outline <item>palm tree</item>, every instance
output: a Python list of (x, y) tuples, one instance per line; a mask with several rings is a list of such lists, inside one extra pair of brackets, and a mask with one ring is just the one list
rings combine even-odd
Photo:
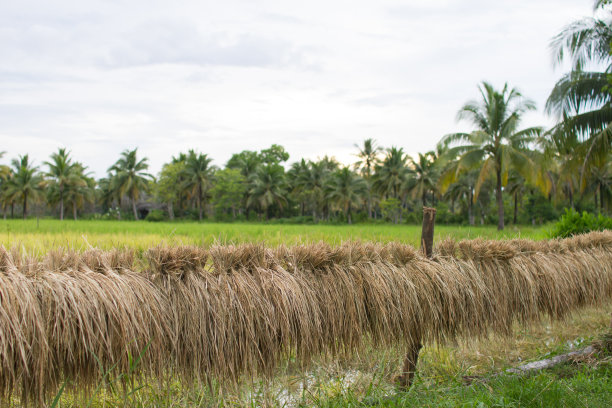
[(288, 183), (291, 189), (290, 193), (300, 205), (300, 215), (304, 217), (309, 193), (305, 184), (300, 181), (304, 178), (304, 174), (309, 172), (309, 165), (303, 157), (300, 161), (292, 164), (290, 169), (287, 174)]
[(461, 174), (456, 181), (451, 184), (446, 191), (445, 195), (453, 201), (465, 199), (468, 216), (469, 225), (474, 225), (475, 223), (473, 207), (474, 203), (474, 189), (478, 176), (478, 170), (473, 170), (468, 172)]
[(27, 219), (28, 205), (28, 199), (38, 199), (42, 193), (43, 178), (38, 172), (38, 168), (30, 163), (28, 154), (12, 160), (13, 170), (14, 175), (10, 180), (7, 190), (7, 194), (11, 200), (22, 200), (23, 206), (23, 219)]
[(612, 197), (612, 165), (611, 156), (607, 157), (592, 163), (589, 169), (588, 180), (589, 181), (585, 186), (585, 190), (593, 192), (595, 208), (598, 208), (600, 213), (602, 213), (606, 210), (610, 197)]
[(257, 205), (265, 215), (267, 220), (269, 217), (269, 210), (274, 203), (282, 210), (283, 205), (287, 203), (286, 197), (285, 180), (285, 176), (283, 167), (279, 165), (273, 164), (271, 165), (261, 166), (256, 169), (255, 173), (251, 175), (249, 182), (249, 196), (247, 202), (247, 206)]
[(142, 192), (146, 191), (148, 186), (148, 182), (153, 179), (152, 175), (146, 172), (148, 165), (146, 157), (140, 160), (137, 157), (137, 149), (132, 150), (126, 150), (121, 153), (121, 156), (114, 165), (109, 168), (109, 173), (111, 173), (111, 189), (115, 191), (120, 198), (126, 196), (130, 199), (135, 220), (138, 220), (138, 215), (136, 207), (136, 203)]
[(547, 175), (551, 184), (550, 190), (554, 192), (556, 196), (563, 194), (567, 197), (571, 208), (574, 208), (574, 198), (580, 184), (579, 179), (584, 151), (585, 145), (581, 142), (578, 134), (570, 129), (563, 129), (559, 126), (557, 126), (549, 131), (544, 133), (538, 140), (543, 153), (538, 161), (539, 171)]
[(437, 185), (438, 169), (436, 165), (434, 152), (428, 152), (424, 154), (418, 153), (418, 160), (415, 160), (411, 157), (407, 158), (411, 166), (410, 171), (410, 177), (407, 178), (404, 189), (411, 194), (413, 198), (420, 197), (424, 206), (427, 206), (427, 196), (428, 192), (432, 192), (432, 205), (434, 205), (435, 195), (435, 190)]
[(75, 184), (81, 182), (81, 178), (79, 173), (75, 171), (75, 166), (70, 157), (70, 153), (64, 148), (60, 148), (57, 153), (53, 153), (51, 156), (51, 162), (44, 162), (44, 164), (48, 166), (49, 170), (45, 175), (50, 178), (52, 188), (57, 187), (59, 206), (60, 204), (60, 220), (63, 220), (64, 216), (64, 198), (66, 186), (68, 184)]
[(324, 205), (325, 195), (325, 191), (324, 191), (328, 178), (331, 173), (327, 162), (323, 161), (314, 162), (309, 161), (306, 168), (298, 175), (296, 181), (304, 190), (306, 192), (312, 213), (313, 221), (317, 221), (317, 215)]
[(495, 192), (498, 210), (498, 230), (504, 230), (504, 213), (502, 193), (502, 187), (506, 184), (510, 168), (514, 168), (521, 173), (528, 179), (532, 179), (533, 164), (530, 158), (525, 152), (528, 146), (541, 132), (541, 128), (534, 127), (521, 130), (517, 130), (522, 114), (527, 111), (535, 109), (535, 105), (532, 101), (523, 98), (520, 92), (516, 88), (510, 89), (506, 83), (501, 92), (497, 91), (488, 82), (483, 82), (479, 88), (482, 100), (469, 102), (461, 108), (458, 114), (458, 119), (468, 119), (476, 126), (477, 130), (470, 133), (458, 133), (446, 135), (443, 139), (443, 143), (448, 145), (457, 142), (466, 143), (448, 150), (450, 155), (460, 155), (453, 175), (446, 181), (454, 181), (461, 172), (475, 167), (482, 163), (482, 167), (475, 188), (475, 199), (477, 199), (480, 188), (485, 180), (493, 173), (496, 178)]
[(409, 173), (409, 170), (406, 164), (407, 157), (404, 153), (402, 148), (391, 147), (387, 150), (387, 154), (380, 164), (376, 166), (373, 178), (374, 188), (381, 194), (388, 197), (399, 198), (404, 184)]
[(371, 192), (372, 186), (371, 179), (374, 169), (378, 162), (378, 155), (382, 150), (380, 147), (376, 146), (376, 141), (370, 138), (365, 140), (362, 147), (355, 145), (355, 146), (359, 151), (356, 156), (361, 159), (354, 163), (354, 168), (361, 171), (362, 176), (366, 179), (368, 189), (367, 194), (367, 201), (368, 217), (372, 219), (372, 196)]
[(346, 217), (348, 225), (352, 223), (352, 205), (362, 199), (367, 192), (367, 185), (364, 179), (351, 171), (347, 166), (333, 173), (326, 188), (328, 197), (335, 202), (342, 210)]
[(512, 171), (508, 178), (508, 183), (506, 187), (507, 192), (512, 195), (514, 203), (513, 210), (513, 224), (516, 225), (518, 221), (518, 203), (527, 190), (527, 186), (525, 178), (515, 171)]
[[(595, 2), (595, 11), (602, 9), (606, 16), (602, 18), (585, 18), (574, 22), (565, 27), (551, 42), (554, 59), (559, 63), (569, 60), (572, 70), (561, 78), (554, 87), (546, 103), (546, 111), (550, 114), (555, 114), (559, 120), (559, 124), (554, 128), (552, 132), (565, 132), (569, 130), (578, 135), (585, 148), (581, 173), (583, 188), (585, 182), (584, 178), (592, 161), (597, 161), (606, 156), (612, 142), (612, 95), (608, 89), (609, 85), (608, 74), (612, 68), (610, 50), (612, 39), (612, 14), (607, 6), (611, 2), (599, 0)], [(606, 67), (605, 72), (584, 70), (591, 66)]]
[(96, 183), (94, 179), (87, 176), (86, 167), (77, 162), (73, 166), (73, 176), (66, 186), (65, 195), (66, 202), (72, 206), (73, 219), (77, 221), (77, 210), (83, 207), (84, 204), (95, 200), (95, 189)]
[(185, 161), (184, 174), (185, 179), (184, 186), (189, 190), (192, 197), (195, 197), (198, 209), (199, 220), (202, 221), (203, 217), (203, 202), (206, 198), (206, 194), (212, 186), (213, 173), (215, 168), (209, 164), (213, 161), (207, 155), (190, 150)]
[[(10, 201), (7, 195), (7, 190), (9, 186), (9, 182), (12, 176), (12, 172), (9, 166), (2, 164), (0, 167), (0, 202), (2, 206), (3, 218), (6, 219), (6, 208)], [(4, 156), (5, 152), (0, 152), (0, 158)]]
[[(108, 175), (110, 176), (105, 178), (100, 178), (97, 183), (97, 188), (95, 191), (96, 198), (95, 196), (96, 201), (100, 203), (104, 212), (110, 211), (116, 203), (120, 203), (121, 198), (118, 193), (118, 191), (114, 189), (112, 175)], [(120, 221), (121, 219), (121, 213), (120, 208), (117, 212), (117, 216)]]

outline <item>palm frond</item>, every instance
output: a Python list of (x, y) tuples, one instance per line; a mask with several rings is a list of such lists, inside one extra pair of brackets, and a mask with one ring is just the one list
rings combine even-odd
[(475, 203), (477, 200), (482, 186), (484, 182), (492, 176), (495, 172), (495, 162), (493, 157), (487, 158), (483, 164), (480, 172), (477, 179), (474, 190), (473, 202)]
[(612, 29), (609, 23), (605, 21), (593, 18), (585, 18), (569, 24), (551, 41), (550, 47), (552, 51), (555, 64), (559, 64), (569, 58), (573, 70), (581, 71), (588, 62), (608, 64), (610, 60), (610, 43), (612, 40)]
[(563, 76), (556, 84), (547, 100), (545, 108), (546, 113), (555, 115), (559, 118), (566, 116), (571, 116), (582, 112), (586, 110), (598, 109), (612, 101), (612, 95), (603, 88), (609, 85), (608, 74), (601, 72), (591, 72), (573, 71)]

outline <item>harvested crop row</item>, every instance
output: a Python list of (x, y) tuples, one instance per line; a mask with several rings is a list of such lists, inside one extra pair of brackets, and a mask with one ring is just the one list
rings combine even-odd
[(582, 306), (599, 304), (612, 298), (612, 232), (602, 232), (560, 241), (445, 241), (436, 248), (434, 260), (425, 259), (411, 246), (391, 244), (348, 243), (336, 248), (323, 244), (271, 249), (260, 245), (218, 246), (207, 249), (192, 247), (154, 248), (138, 259), (128, 252), (92, 250), (83, 254), (55, 251), (38, 260), (0, 247), (0, 391), (4, 399), (16, 392), (24, 400), (39, 402), (54, 392), (66, 377), (81, 389), (89, 389), (100, 382), (100, 364), (127, 374), (131, 360), (146, 349), (138, 374), (157, 379), (172, 373), (186, 382), (211, 378), (235, 383), (245, 376), (271, 374), (281, 360), (291, 354), (306, 365), (313, 356), (355, 352), (367, 340), (377, 346), (451, 340), (461, 336), (482, 336), (491, 332), (510, 333), (513, 322), (530, 323), (546, 315), (558, 319)]

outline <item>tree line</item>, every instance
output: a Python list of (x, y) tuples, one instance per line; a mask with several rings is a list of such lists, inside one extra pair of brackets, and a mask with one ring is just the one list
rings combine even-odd
[[(346, 167), (329, 156), (316, 160), (300, 160), (288, 166), (289, 154), (279, 145), (258, 151), (247, 150), (234, 154), (223, 167), (216, 167), (208, 155), (192, 150), (171, 158), (156, 177), (148, 172), (148, 159), (139, 157), (136, 149), (124, 151), (102, 179), (94, 180), (84, 164), (74, 160), (66, 149), (60, 149), (39, 167), (34, 165), (27, 154), (12, 160), (10, 165), (0, 165), (0, 203), (4, 218), (15, 215), (15, 207), (25, 219), (32, 202), (44, 207), (44, 212), (64, 218), (68, 210), (74, 219), (81, 215), (96, 218), (140, 218), (147, 212), (149, 218), (185, 218), (226, 220), (288, 218), (301, 222), (386, 220), (395, 223), (418, 220), (421, 206), (437, 206), (441, 222), (474, 224), (495, 222), (501, 230), (507, 222), (541, 222), (555, 218), (563, 207), (607, 213), (612, 195), (611, 127), (612, 119), (611, 69), (612, 17), (607, 1), (597, 0), (594, 17), (572, 22), (550, 41), (556, 63), (568, 61), (572, 68), (554, 85), (544, 110), (558, 120), (550, 130), (539, 127), (521, 128), (521, 121), (525, 113), (536, 109), (535, 103), (507, 84), (499, 90), (485, 81), (478, 86), (478, 97), (460, 108), (457, 118), (471, 124), (472, 130), (445, 135), (434, 150), (411, 157), (400, 147), (381, 148), (372, 138), (355, 147), (356, 162)], [(591, 67), (605, 67), (598, 72)]]

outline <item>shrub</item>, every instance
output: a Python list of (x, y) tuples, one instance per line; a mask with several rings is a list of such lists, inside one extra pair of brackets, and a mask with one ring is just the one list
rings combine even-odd
[(586, 233), (590, 231), (601, 231), (607, 229), (612, 229), (612, 218), (600, 214), (596, 215), (585, 212), (579, 213), (572, 209), (566, 209), (564, 214), (559, 221), (555, 224), (551, 233), (551, 237), (563, 238), (578, 234)]
[(151, 210), (147, 215), (145, 218), (146, 221), (153, 222), (158, 222), (165, 221), (166, 217), (165, 213), (161, 210)]

